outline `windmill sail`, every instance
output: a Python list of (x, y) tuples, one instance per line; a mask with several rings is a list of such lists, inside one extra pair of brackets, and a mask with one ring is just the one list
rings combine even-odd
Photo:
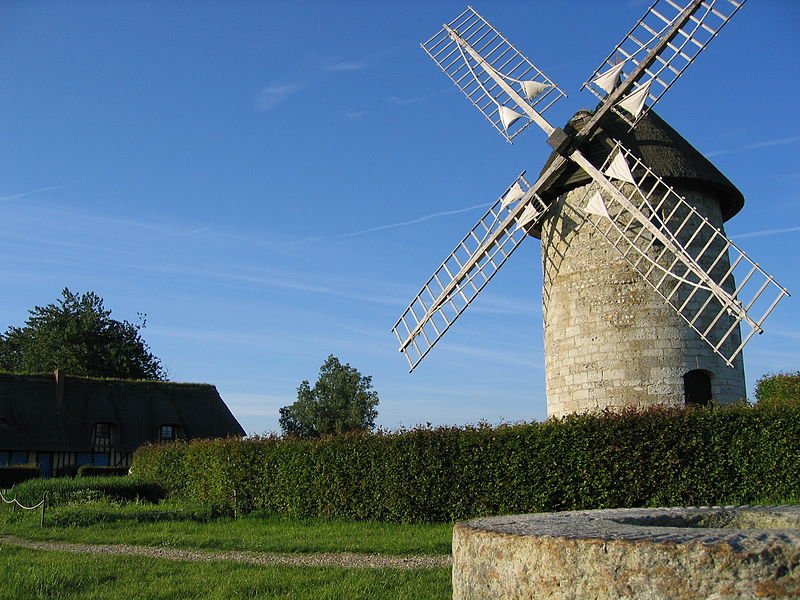
[[(619, 88), (627, 86), (632, 90), (633, 84), (643, 85), (649, 80), (646, 106), (637, 113), (628, 109), (616, 99), (612, 109), (633, 127), (675, 82), (684, 71), (747, 0), (657, 0), (593, 73), (583, 86), (603, 101), (617, 89), (617, 81), (621, 82)], [(636, 106), (635, 101), (629, 101), (628, 106)]]
[[(525, 103), (541, 114), (565, 95), (548, 77), (514, 47), (508, 40), (473, 9), (469, 7), (462, 13), (433, 36), (421, 45), (423, 49), (505, 139), (509, 142), (529, 125), (532, 120), (520, 118), (519, 104), (498, 81), (502, 81), (523, 98)], [(474, 49), (476, 56), (465, 50), (466, 45)]]
[(539, 222), (546, 211), (546, 206), (525, 179), (523, 172), (461, 241), (426, 283), (392, 328), (400, 344), (400, 351), (405, 353), (411, 372), (492, 278), (527, 235), (527, 230)]
[(583, 85), (603, 102), (577, 132), (566, 132), (551, 125), (542, 114), (566, 94), (471, 7), (422, 44), (423, 49), (509, 143), (533, 121), (543, 129), (556, 153), (532, 187), (520, 176), (439, 267), (392, 328), (412, 371), (501, 267), (530, 230), (540, 225), (548, 209), (537, 194), (555, 183), (570, 160), (590, 174), (598, 184), (586, 205), (587, 219), (729, 366), (787, 292), (715, 227), (621, 145), (598, 170), (581, 152), (610, 110), (633, 127), (663, 95), (746, 1), (742, 0), (657, 0)]
[[(588, 219), (597, 230), (696, 332), (730, 365), (753, 335), (762, 332), (761, 325), (782, 298), (789, 294), (728, 238), (621, 144), (617, 144), (617, 149), (609, 155), (601, 170), (634, 208), (630, 209), (611, 195), (605, 198), (597, 191), (587, 205)], [(632, 176), (633, 184), (625, 180)]]

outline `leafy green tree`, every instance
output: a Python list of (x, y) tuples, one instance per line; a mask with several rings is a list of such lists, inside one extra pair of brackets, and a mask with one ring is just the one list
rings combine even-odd
[(756, 382), (755, 393), (757, 400), (760, 405), (779, 405), (789, 403), (800, 403), (800, 371), (793, 372), (769, 373), (763, 376)]
[(298, 386), (296, 402), (280, 409), (280, 426), (284, 434), (293, 437), (312, 438), (330, 434), (338, 434), (353, 431), (368, 431), (374, 429), (379, 399), (377, 392), (372, 389), (372, 376), (362, 376), (360, 372), (348, 364), (341, 364), (338, 358), (331, 354), (321, 366), (318, 379), (313, 388), (306, 379)]
[(43, 307), (37, 306), (32, 309), (24, 327), (10, 326), (5, 333), (0, 334), (0, 370), (25, 373), (49, 372), (57, 368), (70, 375), (129, 379), (166, 380), (166, 372), (139, 334), (145, 326), (146, 316), (138, 313), (139, 323), (111, 319), (111, 311), (104, 308), (103, 299), (93, 292), (77, 294), (65, 288), (57, 302)]

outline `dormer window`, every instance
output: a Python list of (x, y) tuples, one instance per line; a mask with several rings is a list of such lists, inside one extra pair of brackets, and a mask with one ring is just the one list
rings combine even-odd
[(108, 423), (98, 423), (94, 425), (93, 434), (93, 446), (97, 448), (106, 448), (112, 446), (111, 437), (112, 426)]
[(168, 442), (175, 441), (177, 437), (177, 426), (173, 425), (162, 425), (159, 427), (158, 440), (160, 442)]

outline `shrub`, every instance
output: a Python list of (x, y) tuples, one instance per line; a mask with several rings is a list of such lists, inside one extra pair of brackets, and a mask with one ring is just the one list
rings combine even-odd
[(76, 473), (78, 477), (93, 477), (114, 476), (119, 477), (128, 475), (128, 467), (101, 466), (87, 465), (83, 465), (78, 468)]
[(192, 505), (184, 502), (174, 503), (167, 501), (157, 504), (135, 502), (122, 504), (103, 500), (77, 505), (69, 505), (47, 514), (47, 525), (61, 527), (86, 527), (99, 524), (122, 523), (128, 523), (132, 524), (186, 521), (202, 523), (218, 517), (206, 508), (198, 505)]
[(156, 503), (164, 497), (165, 492), (160, 486), (131, 477), (83, 477), (74, 479), (57, 478), (30, 480), (15, 486), (12, 492), (22, 504), (36, 504), (47, 494), (49, 506), (60, 506), (72, 503), (89, 502), (101, 500), (122, 501), (144, 500)]
[(7, 489), (19, 483), (32, 479), (39, 478), (41, 474), (37, 465), (26, 464), (28, 465), (16, 465), (0, 467), (0, 489)]
[(69, 464), (58, 467), (54, 470), (54, 476), (58, 477), (73, 478), (77, 476), (78, 469), (81, 468), (77, 465), (73, 464)]
[(800, 403), (800, 371), (788, 373), (770, 374), (765, 375), (757, 381), (755, 391), (756, 397), (759, 404), (773, 404)]
[(140, 471), (148, 473), (147, 480), (155, 483), (179, 496), (183, 496), (188, 479), (184, 466), (186, 455), (186, 442), (181, 441), (167, 443), (146, 445), (140, 448), (137, 454), (137, 459), (131, 467), (131, 474), (135, 477)]
[(789, 407), (739, 405), (689, 409), (667, 408), (573, 416), (541, 423), (489, 426), (422, 428), (394, 433), (352, 434), (314, 440), (286, 440), (272, 436), (246, 439), (200, 440), (177, 445), (144, 447), (135, 453), (133, 470), (137, 477), (163, 485), (172, 496), (201, 502), (217, 511), (236, 515), (253, 511), (291, 516), (400, 521), (447, 521), (491, 514), (620, 507), (775, 502), (800, 496), (800, 403)]

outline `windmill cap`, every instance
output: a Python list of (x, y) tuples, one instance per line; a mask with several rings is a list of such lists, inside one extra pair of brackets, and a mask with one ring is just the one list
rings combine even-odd
[[(614, 146), (614, 140), (618, 140), (668, 183), (676, 188), (713, 194), (719, 201), (723, 220), (727, 221), (741, 210), (744, 204), (744, 198), (741, 192), (704, 156), (652, 110), (642, 118), (632, 132), (621, 118), (609, 111), (604, 117), (590, 141), (580, 150), (593, 165), (601, 165)], [(555, 182), (541, 195), (546, 201), (591, 181), (591, 177), (570, 160)], [(567, 133), (574, 134), (593, 113), (579, 110), (570, 120), (564, 128)], [(543, 173), (558, 155), (553, 151), (542, 169)], [(538, 237), (539, 232), (532, 232)]]

